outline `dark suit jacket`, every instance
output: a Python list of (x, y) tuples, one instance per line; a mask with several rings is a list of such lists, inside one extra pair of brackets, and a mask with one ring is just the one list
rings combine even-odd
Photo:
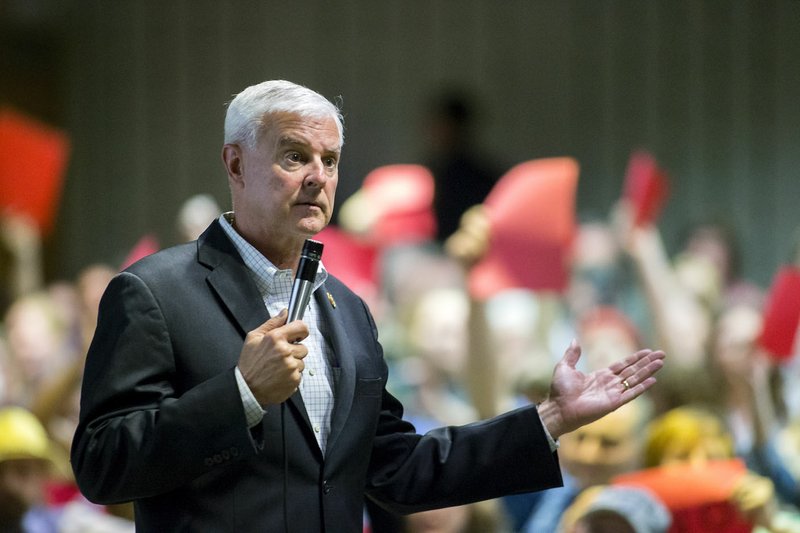
[(315, 295), (330, 329), (324, 332), (336, 354), (336, 398), (326, 456), (321, 455), (299, 392), (281, 406), (270, 406), (260, 425), (248, 430), (234, 372), (246, 333), (269, 318), (250, 273), (217, 221), (196, 242), (174, 247), (146, 258), (115, 277), (102, 299), (98, 326), (87, 357), (81, 400), (81, 415), (72, 450), (72, 465), (82, 492), (91, 500), (102, 504), (134, 500), (138, 532), (361, 531), (364, 494), (398, 512), (409, 512), (448, 506), (561, 484), (556, 455), (550, 451), (535, 408), (522, 409), (485, 422), (418, 435), (402, 417), (402, 405), (385, 390), (387, 371), (375, 325), (365, 303), (332, 276)]

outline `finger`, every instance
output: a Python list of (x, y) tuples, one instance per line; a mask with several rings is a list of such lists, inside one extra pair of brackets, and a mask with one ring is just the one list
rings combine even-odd
[(664, 352), (656, 351), (641, 359), (622, 371), (620, 374), (623, 379), (631, 376), (636, 377), (640, 381), (646, 377), (653, 374), (663, 366), (664, 362)]
[(576, 339), (573, 339), (568, 347), (565, 351), (562, 361), (566, 364), (571, 368), (575, 368), (580, 358), (581, 354), (581, 348)]
[(308, 348), (301, 344), (297, 344), (292, 346), (295, 348), (291, 351), (290, 356), (297, 360), (301, 360), (305, 358), (308, 354)]
[[(643, 381), (626, 389), (621, 383), (619, 387), (620, 389), (621, 399), (622, 403), (626, 403), (636, 398), (642, 394), (656, 383), (656, 378), (651, 376)], [(630, 380), (628, 380), (629, 384)]]
[(285, 330), (285, 334), (287, 341), (293, 344), (297, 344), (309, 336), (309, 330), (306, 324), (300, 320), (296, 320), (286, 325)]
[[(640, 384), (652, 379), (654, 384), (655, 378), (652, 376), (663, 367), (664, 361), (663, 357), (659, 357), (659, 353), (653, 352), (652, 359), (648, 358), (640, 361), (622, 371), (619, 375), (620, 381), (619, 380), (620, 390), (623, 392), (634, 389)], [(647, 388), (653, 384), (651, 382)]]
[(288, 311), (284, 308), (277, 316), (271, 317), (257, 328), (255, 331), (262, 333), (266, 333), (279, 327), (284, 325), (288, 316)]
[(638, 351), (631, 355), (610, 365), (609, 370), (616, 375), (620, 375), (624, 378), (628, 377), (636, 371), (640, 367), (648, 364), (651, 360), (664, 358), (664, 352), (660, 351), (655, 351), (648, 349), (644, 349)]

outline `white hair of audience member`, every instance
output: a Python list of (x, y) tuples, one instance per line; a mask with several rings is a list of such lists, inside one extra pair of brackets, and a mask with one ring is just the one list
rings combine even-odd
[(211, 195), (205, 194), (198, 194), (191, 197), (184, 202), (178, 214), (178, 228), (182, 238), (186, 241), (191, 241), (197, 239), (210, 223), (220, 215), (222, 211), (215, 199)]

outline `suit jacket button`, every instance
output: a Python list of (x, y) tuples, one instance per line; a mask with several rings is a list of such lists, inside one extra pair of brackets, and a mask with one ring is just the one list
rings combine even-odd
[(204, 462), (205, 466), (210, 467), (214, 465), (214, 462), (212, 458), (208, 457), (204, 459)]
[(221, 454), (215, 454), (213, 457), (213, 461), (218, 464), (222, 463), (223, 460)]
[(330, 493), (332, 489), (331, 485), (329, 484), (327, 480), (325, 481), (323, 481), (323, 494), (326, 495), (330, 494)]

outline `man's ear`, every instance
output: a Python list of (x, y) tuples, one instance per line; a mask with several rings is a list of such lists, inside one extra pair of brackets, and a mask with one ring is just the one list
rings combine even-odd
[(229, 183), (232, 187), (235, 185), (241, 187), (243, 184), (244, 164), (241, 147), (236, 144), (224, 144), (222, 151), (222, 159), (228, 175)]

